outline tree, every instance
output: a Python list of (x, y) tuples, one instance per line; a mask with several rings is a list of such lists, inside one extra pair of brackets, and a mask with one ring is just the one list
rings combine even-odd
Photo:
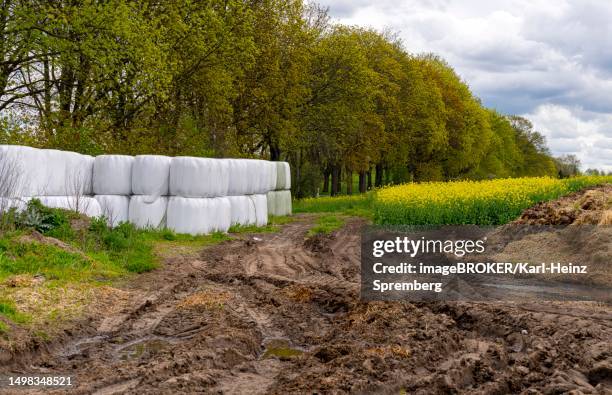
[(401, 182), (559, 174), (543, 137), (526, 118), (505, 115), (486, 109), (450, 65), (435, 55), (413, 56), (395, 34), (331, 23), (325, 9), (303, 0), (130, 1), (126, 0), (0, 0), (0, 140), (91, 153), (114, 153), (252, 157), (291, 162), (295, 197), (317, 194), (323, 181), (323, 190), (340, 194), (343, 183), (350, 193), (357, 173), (361, 193), (370, 186)]
[(536, 176), (540, 175), (557, 176), (557, 170), (554, 162), (546, 145), (545, 137), (540, 133), (534, 130), (533, 125), (530, 121), (525, 118), (518, 116), (509, 116), (508, 120), (515, 131), (516, 135), (516, 144), (521, 152), (522, 159), (522, 163), (517, 172), (516, 176)]
[(557, 167), (558, 174), (560, 178), (566, 178), (576, 176), (580, 174), (580, 169), (581, 163), (579, 159), (575, 155), (571, 154), (568, 154), (555, 158), (555, 163)]

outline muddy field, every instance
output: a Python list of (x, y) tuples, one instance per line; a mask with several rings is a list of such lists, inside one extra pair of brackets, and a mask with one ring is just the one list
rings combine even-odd
[[(353, 219), (332, 236), (305, 237), (313, 222), (313, 216), (300, 216), (277, 233), (245, 236), (204, 250), (196, 254), (185, 252), (169, 258), (163, 268), (138, 277), (91, 311), (91, 317), (75, 326), (57, 343), (18, 355), (3, 364), (2, 373), (70, 374), (76, 378), (75, 393), (111, 394), (116, 393), (348, 393), (568, 393), (612, 394), (612, 311), (609, 306), (593, 303), (428, 303), (382, 302), (364, 303), (359, 301), (359, 233), (364, 220)], [(583, 198), (582, 194), (566, 205), (585, 211), (589, 210), (573, 204)], [(523, 217), (540, 219), (543, 208)], [(598, 208), (597, 219), (603, 218), (605, 208)], [(584, 214), (578, 213), (570, 223)]]

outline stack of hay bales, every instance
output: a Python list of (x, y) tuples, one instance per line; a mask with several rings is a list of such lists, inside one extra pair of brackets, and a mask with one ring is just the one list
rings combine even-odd
[(283, 216), (292, 214), (291, 187), (291, 178), (290, 167), (287, 162), (271, 162), (275, 164), (276, 180), (274, 190), (267, 193), (268, 213), (275, 216)]
[(231, 224), (231, 207), (230, 202), (226, 197), (228, 192), (229, 178), (229, 160), (208, 158), (188, 157), (176, 157), (171, 159), (170, 170), (170, 197), (168, 205), (168, 227), (180, 233), (199, 234), (205, 234), (218, 231), (226, 232)]
[(1, 209), (13, 207), (22, 209), (29, 200), (35, 198), (40, 200), (45, 206), (74, 210), (92, 217), (101, 216), (101, 208), (98, 202), (90, 196), (92, 192), (92, 172), (94, 161), (94, 157), (77, 153), (55, 150), (48, 150), (22, 146), (1, 145), (0, 150), (0, 192), (3, 199)]
[(171, 158), (166, 156), (152, 155), (140, 155), (135, 157), (132, 169), (132, 194), (129, 209), (129, 221), (139, 227), (144, 228), (148, 227), (159, 228), (167, 227), (167, 211), (168, 203), (170, 170)]
[(94, 197), (99, 203), (101, 207), (102, 213), (107, 219), (111, 226), (115, 226), (122, 222), (127, 222), (129, 219), (130, 196), (132, 195), (132, 168), (134, 160), (133, 156), (121, 155), (100, 155), (95, 158), (93, 169), (93, 187)]
[(180, 233), (205, 234), (218, 231), (225, 232), (233, 225), (267, 225), (268, 214), (286, 215), (291, 213), (290, 177), (288, 163), (249, 159), (219, 159), (188, 157), (170, 157), (155, 155), (140, 155), (135, 157), (124, 155), (102, 155), (95, 158), (77, 153), (17, 146), (0, 146), (0, 211), (12, 207), (22, 209), (30, 198), (37, 196), (45, 205), (75, 210), (92, 217), (105, 216), (112, 227), (128, 221), (140, 228), (168, 228)]

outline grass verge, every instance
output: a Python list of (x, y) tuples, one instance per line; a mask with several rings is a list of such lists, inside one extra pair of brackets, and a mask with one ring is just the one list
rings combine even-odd
[(349, 196), (325, 197), (300, 199), (295, 201), (293, 205), (293, 213), (321, 213), (332, 212), (344, 215), (365, 217), (366, 218), (372, 218), (373, 214), (372, 206), (374, 197), (374, 191), (366, 194), (353, 195)]
[(345, 218), (339, 216), (334, 214), (335, 215), (323, 215), (317, 218), (316, 224), (309, 230), (308, 235), (310, 237), (320, 234), (330, 234), (336, 230), (344, 226), (345, 222)]

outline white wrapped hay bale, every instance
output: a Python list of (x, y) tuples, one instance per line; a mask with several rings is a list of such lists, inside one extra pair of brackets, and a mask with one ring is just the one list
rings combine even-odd
[(102, 210), (100, 205), (97, 200), (91, 197), (77, 196), (35, 196), (37, 197), (32, 197), (40, 200), (43, 205), (52, 208), (59, 208), (78, 212), (89, 217), (100, 217), (102, 214)]
[(136, 195), (144, 195), (149, 196), (148, 200), (154, 200), (160, 196), (164, 196), (169, 194), (169, 188), (170, 166), (172, 158), (166, 156), (154, 155), (139, 155), (134, 158), (132, 169), (132, 193)]
[(210, 197), (227, 196), (229, 185), (229, 161), (224, 159), (219, 159), (188, 157), (176, 157), (172, 159), (170, 169), (170, 195), (185, 197)]
[(276, 162), (269, 161), (265, 161), (266, 175), (267, 182), (266, 185), (266, 192), (272, 191), (276, 189), (277, 179), (277, 167)]
[(257, 194), (249, 196), (253, 203), (255, 208), (256, 226), (263, 226), (267, 225), (268, 221), (267, 200), (267, 196), (264, 194)]
[(129, 221), (129, 212), (130, 198), (129, 196), (115, 195), (95, 195), (94, 197), (100, 205), (102, 215), (105, 216), (110, 226), (115, 227), (120, 223)]
[(47, 183), (43, 192), (38, 195), (55, 196), (73, 196), (92, 195), (94, 157), (73, 152), (54, 150), (41, 150), (44, 157), (44, 161), (47, 175)]
[(231, 209), (231, 225), (241, 225), (246, 226), (255, 224), (257, 221), (255, 207), (253, 200), (248, 196), (228, 196), (227, 198), (230, 203)]
[(231, 211), (231, 204), (230, 200), (226, 197), (220, 197), (214, 199), (217, 200), (217, 211), (218, 209), (217, 221), (215, 231), (223, 232), (227, 232), (231, 225), (232, 212)]
[(252, 159), (245, 159), (246, 165), (246, 169), (247, 179), (245, 184), (246, 188), (245, 194), (253, 194), (257, 193), (261, 189), (262, 177), (263, 175), (261, 171), (259, 161)]
[(44, 195), (49, 182), (49, 167), (46, 161), (46, 156), (43, 150), (24, 146), (0, 145), (0, 195), (4, 197), (18, 197)]
[(247, 160), (247, 183), (246, 181), (247, 189), (244, 194), (264, 194), (271, 190), (274, 190), (276, 182), (275, 166), (274, 162), (252, 159)]
[(231, 206), (230, 201), (226, 198), (194, 198), (176, 197), (174, 196), (169, 199), (168, 208), (168, 227), (178, 233), (183, 233), (195, 235), (204, 234), (208, 234), (217, 231), (225, 232), (229, 229), (231, 220)]
[(248, 160), (240, 159), (228, 159), (228, 196), (238, 196), (253, 193), (249, 190), (248, 167)]
[(290, 215), (292, 211), (291, 191), (287, 190), (281, 191), (271, 191), (267, 193), (268, 214), (276, 216), (283, 216)]
[(291, 189), (291, 176), (290, 167), (287, 162), (276, 162), (276, 168), (277, 172), (276, 179), (276, 187), (273, 189), (280, 190), (287, 190)]
[(160, 197), (151, 202), (143, 196), (135, 195), (131, 197), (129, 206), (128, 215), (129, 221), (139, 228), (163, 228), (166, 224), (166, 215), (168, 203), (168, 197)]
[(93, 192), (97, 195), (132, 195), (132, 168), (134, 157), (125, 155), (102, 155), (96, 157), (94, 161), (93, 172)]
[(22, 211), (26, 208), (28, 199), (16, 198), (12, 198), (0, 197), (0, 213), (10, 211), (8, 210), (14, 209), (18, 212)]
[(54, 150), (39, 149), (22, 146), (6, 146), (0, 146), (0, 195), (9, 196), (72, 196), (91, 195), (92, 189), (93, 157), (73, 152)]

